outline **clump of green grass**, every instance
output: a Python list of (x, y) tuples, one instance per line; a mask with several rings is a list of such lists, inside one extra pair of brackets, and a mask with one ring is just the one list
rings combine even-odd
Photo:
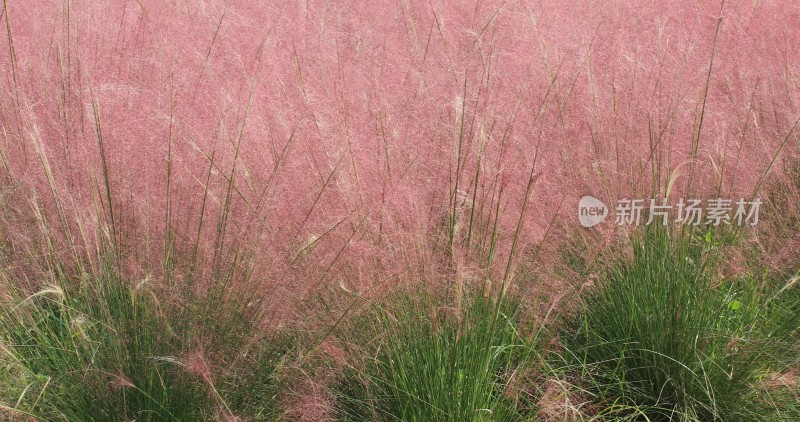
[(404, 296), (394, 299), (387, 308), (377, 308), (362, 318), (356, 318), (366, 358), (365, 367), (347, 369), (337, 391), (340, 420), (364, 421), (368, 420), (439, 421), (510, 421), (530, 420), (529, 404), (525, 403), (517, 382), (526, 372), (526, 366), (535, 351), (531, 341), (521, 335), (514, 305), (505, 300), (487, 299), (478, 295), (467, 294), (459, 317), (458, 310), (438, 307), (429, 300)]
[[(258, 318), (244, 311), (246, 304), (231, 298), (225, 301), (228, 316), (213, 325), (203, 325), (204, 317), (189, 318), (192, 307), (179, 311), (158, 300), (159, 295), (144, 283), (132, 284), (110, 262), (93, 274), (85, 273), (72, 277), (64, 273), (50, 285), (33, 294), (27, 293), (15, 283), (5, 283), (11, 300), (0, 308), (0, 335), (9, 363), (20, 371), (13, 393), (16, 397), (5, 397), (3, 406), (9, 414), (34, 416), (48, 420), (93, 421), (192, 421), (215, 420), (221, 417), (242, 417), (255, 421), (275, 420), (281, 413), (282, 364), (294, 343), (289, 336), (259, 334)], [(176, 324), (177, 317), (195, 324)], [(209, 343), (214, 336), (222, 340)]]
[(633, 254), (608, 264), (597, 287), (585, 297), (582, 310), (563, 333), (565, 349), (560, 356), (569, 375), (592, 401), (597, 417), (634, 420), (739, 421), (780, 420), (780, 415), (789, 409), (786, 392), (769, 391), (762, 386), (769, 375), (797, 365), (798, 331), (800, 320), (796, 303), (783, 300), (771, 283), (760, 282), (749, 273), (727, 281), (716, 278), (713, 233), (701, 237), (649, 228), (633, 240)]
[(180, 351), (180, 339), (172, 333), (155, 300), (146, 289), (130, 289), (109, 265), (98, 277), (64, 280), (29, 296), (20, 295), (20, 290), (12, 291), (14, 302), (2, 308), (0, 316), (3, 339), (13, 357), (27, 373), (29, 385), (19, 398), (16, 407), (21, 412), (38, 415), (49, 420), (59, 419), (88, 421), (135, 420), (203, 420), (212, 411), (206, 389), (200, 377), (186, 371)]
[(285, 389), (285, 379), (281, 371), (285, 366), (287, 358), (296, 346), (295, 338), (285, 335), (263, 339), (245, 347), (241, 352), (237, 360), (219, 382), (222, 400), (236, 415), (243, 415), (249, 422), (276, 421), (283, 413), (282, 399)]

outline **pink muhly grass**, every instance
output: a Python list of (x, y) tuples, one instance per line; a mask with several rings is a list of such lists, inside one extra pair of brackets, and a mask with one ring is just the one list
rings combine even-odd
[[(152, 275), (158, 284), (178, 284), (202, 296), (216, 282), (245, 291), (266, 292), (266, 316), (284, 322), (302, 319), (299, 303), (324, 289), (342, 287), (358, 297), (383, 283), (443, 285), (461, 290), (464, 283), (488, 286), (494, 293), (527, 280), (518, 266), (535, 257), (545, 267), (555, 265), (559, 248), (566, 244), (577, 199), (588, 193), (610, 203), (620, 197), (750, 197), (772, 181), (789, 178), (779, 160), (797, 152), (800, 57), (800, 8), (790, 2), (532, 2), (528, 1), (432, 2), (275, 1), (127, 2), (12, 0), (3, 2), (0, 65), (0, 172), (4, 210), (0, 222), (34, 256), (33, 239), (48, 245), (46, 257), (116, 245), (116, 265), (140, 279)], [(596, 243), (604, 246), (625, 235), (624, 230), (602, 229)], [(44, 239), (32, 226), (46, 224), (52, 237)], [(39, 219), (22, 215), (28, 205), (41, 211)], [(87, 253), (90, 266), (98, 267), (97, 253)], [(589, 266), (600, 251), (588, 251)], [(561, 281), (543, 280), (541, 285), (554, 286)]]
[[(673, 193), (680, 194), (690, 178), (697, 193), (712, 195), (718, 187), (733, 196), (751, 193), (795, 118), (797, 53), (790, 47), (799, 36), (790, 23), (799, 11), (782, 4), (704, 4), (534, 4), (485, 2), (474, 8), (441, 3), (350, 7), (344, 4), (245, 3), (172, 6), (137, 1), (115, 6), (78, 1), (63, 3), (9, 2), (4, 65), (12, 71), (5, 85), (4, 156), (14, 177), (34, 183), (41, 171), (34, 158), (36, 141), (49, 162), (60, 201), (83, 209), (96, 194), (143, 223), (156, 256), (165, 233), (176, 232), (210, 241), (222, 230), (219, 242), (256, 242), (265, 255), (291, 254), (284, 239), (302, 243), (311, 236), (320, 237), (319, 251), (379, 235), (372, 254), (379, 254), (392, 233), (402, 236), (436, 218), (451, 195), (451, 224), (477, 224), (475, 207), (489, 204), (499, 173), (509, 182), (500, 214), (503, 237), (510, 237), (525, 186), (525, 172), (535, 158), (541, 173), (534, 196), (538, 210), (525, 222), (522, 243), (539, 242), (559, 204), (587, 192), (607, 198), (649, 194), (653, 183), (662, 185), (683, 162)], [(274, 268), (277, 284), (286, 269)], [(467, 229), (465, 237), (487, 236)], [(787, 16), (776, 23), (767, 18), (774, 15)], [(450, 194), (462, 191), (463, 202)]]

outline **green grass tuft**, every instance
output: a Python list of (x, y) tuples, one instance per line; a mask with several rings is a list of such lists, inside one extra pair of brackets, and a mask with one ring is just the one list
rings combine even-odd
[(582, 310), (563, 333), (566, 349), (561, 356), (566, 372), (580, 380), (576, 383), (590, 395), (599, 415), (631, 420), (746, 421), (776, 420), (792, 401), (779, 403), (787, 391), (771, 392), (764, 387), (765, 380), (772, 374), (797, 365), (798, 328), (800, 321), (797, 304), (774, 297), (775, 290), (770, 283), (759, 283), (750, 273), (731, 279), (717, 279), (713, 235), (698, 237), (682, 234), (672, 234), (663, 229), (649, 229), (633, 240), (633, 254), (607, 266), (596, 289), (585, 297)]
[(138, 420), (143, 421), (182, 420), (203, 420), (211, 411), (202, 379), (186, 371), (180, 355), (180, 341), (167, 325), (150, 293), (129, 288), (108, 266), (97, 279), (68, 280), (26, 297), (16, 294), (13, 305), (1, 308), (2, 336), (13, 357), (25, 371), (30, 384), (16, 406), (21, 412), (39, 415), (47, 420), (94, 421)]
[(527, 407), (514, 380), (526, 374), (526, 365), (534, 350), (527, 340), (523, 338), (512, 306), (475, 295), (467, 295), (462, 317), (458, 319), (457, 310), (436, 307), (426, 300), (403, 296), (391, 302), (390, 308), (377, 310), (368, 314), (366, 328), (362, 333), (368, 358), (363, 369), (349, 369), (338, 389), (339, 419), (347, 421), (517, 421), (530, 419), (524, 414)]

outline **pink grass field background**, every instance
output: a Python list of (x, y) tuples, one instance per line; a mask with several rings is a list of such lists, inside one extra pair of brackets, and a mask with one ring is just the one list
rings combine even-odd
[[(649, 198), (654, 176), (662, 187), (675, 175), (671, 199), (686, 195), (688, 180), (695, 196), (749, 197), (783, 144), (782, 156), (795, 153), (798, 137), (791, 129), (800, 115), (800, 5), (790, 1), (406, 1), (73, 1), (5, 0), (0, 21), (0, 121), (6, 208), (38, 204), (46, 215), (55, 216), (59, 203), (88, 245), (109, 234), (98, 221), (109, 220), (101, 157), (103, 147), (117, 217), (135, 227), (129, 240), (139, 246), (126, 258), (135, 275), (159, 274), (167, 226), (189, 245), (199, 237), (206, 252), (219, 245), (214, 233), (224, 226), (224, 242), (251, 247), (252, 281), (297, 299), (320, 286), (339, 285), (359, 293), (389, 279), (436, 279), (435, 241), (455, 199), (462, 238), (473, 201), (494, 208), (501, 185), (498, 259), (487, 269), (465, 248), (457, 252), (460, 271), (501, 277), (530, 176), (535, 179), (520, 237), (521, 251), (542, 245), (543, 257), (556, 249), (564, 237), (547, 229), (559, 225), (580, 229), (574, 211), (578, 198), (588, 193), (611, 203), (625, 196)], [(32, 237), (31, 222), (4, 216), (4, 228)], [(768, 178), (784, 178), (780, 159)], [(297, 259), (308, 251), (314, 260)]]

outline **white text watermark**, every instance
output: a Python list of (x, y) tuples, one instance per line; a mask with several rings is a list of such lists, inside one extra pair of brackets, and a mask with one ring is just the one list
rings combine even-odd
[[(681, 198), (676, 202), (670, 203), (665, 199), (631, 199), (626, 198), (618, 200), (614, 209), (615, 225), (640, 225), (661, 224), (666, 225), (670, 223), (682, 224), (718, 226), (722, 225), (753, 226), (758, 225), (760, 208), (762, 203), (761, 198), (749, 199), (741, 198), (737, 200), (720, 198), (703, 199), (687, 199)], [(584, 227), (592, 227), (605, 221), (611, 210), (600, 200), (591, 196), (585, 196), (580, 199), (578, 206), (578, 217), (580, 224)]]

